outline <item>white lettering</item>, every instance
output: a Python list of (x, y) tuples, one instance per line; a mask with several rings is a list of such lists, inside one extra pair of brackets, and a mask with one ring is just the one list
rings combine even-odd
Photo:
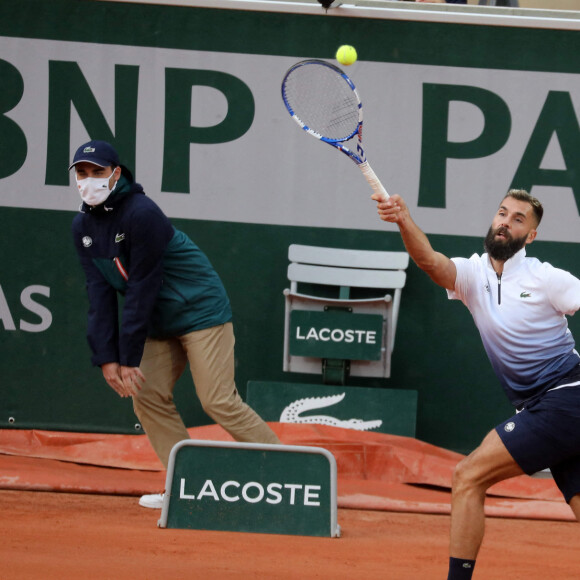
[(301, 489), (303, 485), (297, 484), (285, 484), (283, 488), (290, 489), (290, 505), (294, 505), (295, 503), (295, 493), (297, 489)]
[(351, 343), (355, 342), (358, 344), (376, 344), (377, 340), (377, 332), (368, 330), (347, 329), (345, 330), (338, 328), (333, 329), (327, 328), (316, 329), (315, 327), (311, 327), (305, 335), (300, 327), (296, 327), (296, 338), (299, 340), (310, 340), (324, 342), (332, 341), (336, 343)]
[(31, 294), (40, 294), (47, 297), (50, 297), (50, 288), (45, 286), (37, 285), (33, 285), (24, 289), (21, 294), (21, 303), (26, 309), (40, 317), (41, 321), (35, 325), (22, 320), (20, 322), (20, 329), (29, 332), (41, 332), (48, 329), (52, 322), (52, 313), (45, 307), (31, 299)]
[(304, 493), (304, 505), (320, 506), (320, 501), (313, 501), (315, 500), (319, 500), (319, 492), (322, 486), (314, 485), (306, 485)]
[(270, 483), (267, 487), (267, 491), (270, 496), (273, 496), (273, 499), (267, 498), (266, 501), (271, 504), (276, 504), (281, 503), (282, 499), (282, 494), (274, 489), (280, 490), (284, 487), (278, 483)]
[(0, 285), (0, 318), (3, 322), (5, 330), (16, 330), (16, 327), (12, 318), (9, 307), (4, 294)]
[(342, 342), (344, 339), (344, 332), (340, 329), (334, 329), (331, 334), (331, 337), (334, 342)]
[(223, 500), (231, 503), (241, 501), (251, 504), (257, 504), (263, 501), (273, 505), (285, 503), (292, 505), (301, 504), (305, 506), (320, 506), (320, 485), (304, 485), (300, 484), (271, 482), (266, 485), (255, 481), (250, 481), (243, 484), (234, 480), (224, 481), (221, 486), (210, 479), (206, 479), (197, 495), (186, 493), (187, 482), (185, 478), (181, 478), (179, 500), (195, 500), (199, 501), (210, 499), (217, 501)]
[(215, 488), (213, 484), (212, 480), (208, 479), (204, 484), (201, 490), (198, 495), (198, 499), (207, 496), (213, 497), (214, 501), (219, 501), (219, 497)]
[(220, 494), (222, 498), (226, 501), (231, 502), (235, 502), (240, 500), (239, 495), (233, 496), (228, 496), (226, 493), (226, 488), (234, 486), (238, 488), (241, 487), (239, 483), (235, 481), (228, 481), (221, 485)]
[(186, 494), (185, 493), (185, 485), (186, 481), (185, 478), (181, 478), (180, 483), (180, 499), (182, 499), (195, 500), (195, 496), (191, 494), (190, 495)]
[[(50, 310), (44, 306), (33, 300), (32, 295), (37, 294), (50, 297), (50, 287), (39, 285), (31, 285), (22, 290), (20, 300), (23, 307), (40, 318), (40, 322), (32, 323), (21, 319), (19, 323), (19, 329), (28, 332), (41, 332), (46, 330), (51, 326), (53, 318)], [(0, 321), (2, 321), (5, 330), (16, 330), (16, 326), (4, 293), (0, 285)]]
[[(242, 489), (242, 497), (249, 503), (258, 503), (263, 499), (264, 495), (264, 488), (257, 482), (247, 482)], [(258, 489), (258, 495), (255, 497), (250, 497), (247, 490), (253, 487)]]

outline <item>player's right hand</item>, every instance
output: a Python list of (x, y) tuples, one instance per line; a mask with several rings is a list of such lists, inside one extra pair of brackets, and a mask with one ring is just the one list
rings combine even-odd
[(386, 200), (375, 193), (370, 197), (377, 202), (377, 211), (381, 220), (393, 223), (400, 223), (408, 213), (408, 209), (403, 199), (398, 195), (391, 196)]

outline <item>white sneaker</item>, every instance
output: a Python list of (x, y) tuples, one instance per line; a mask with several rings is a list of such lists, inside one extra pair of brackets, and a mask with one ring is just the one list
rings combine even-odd
[(164, 498), (164, 494), (151, 494), (147, 495), (143, 495), (139, 500), (139, 505), (143, 507), (154, 509), (162, 509), (163, 505)]

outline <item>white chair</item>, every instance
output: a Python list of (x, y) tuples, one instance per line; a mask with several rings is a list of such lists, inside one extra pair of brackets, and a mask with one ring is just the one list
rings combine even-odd
[[(289, 254), (288, 278), (290, 282), (290, 288), (284, 290), (285, 300), (284, 358), (283, 371), (325, 375), (327, 359), (291, 355), (291, 313), (295, 310), (307, 310), (323, 311), (334, 308), (343, 308), (353, 313), (381, 315), (383, 319), (381, 353), (380, 360), (344, 360), (346, 375), (389, 378), (391, 370), (391, 356), (394, 346), (402, 289), (405, 285), (409, 256), (406, 252), (352, 250), (300, 245), (290, 245)], [(332, 380), (324, 382), (337, 382)]]

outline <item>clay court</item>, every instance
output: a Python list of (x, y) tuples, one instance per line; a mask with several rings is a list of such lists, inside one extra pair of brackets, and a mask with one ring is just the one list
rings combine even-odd
[[(342, 538), (334, 539), (258, 534), (160, 529), (155, 527), (160, 511), (140, 508), (135, 497), (1, 490), (0, 497), (2, 516), (0, 558), (2, 565), (1, 577), (8, 579), (162, 579), (211, 578), (215, 580), (237, 578), (300, 579), (351, 579), (356, 578), (402, 580), (446, 578), (446, 548), (449, 516), (367, 510), (339, 509), (339, 520), (343, 533)], [(482, 580), (504, 577), (514, 580), (577, 579), (580, 569), (577, 526), (571, 522), (488, 518), (487, 533), (474, 576)]]
[[(450, 499), (449, 485), (452, 469), (461, 456), (414, 439), (328, 427), (272, 424), (284, 443), (325, 447), (336, 457), (338, 468), (338, 521), (342, 531), (341, 538), (328, 538), (216, 531), (161, 529), (156, 524), (162, 512), (139, 507), (137, 496), (161, 490), (165, 477), (144, 436), (108, 435), (8, 430), (0, 431), (0, 542), (1, 579), (63, 579), (188, 578), (349, 579), (356, 578), (406, 580), (446, 578)], [(493, 487), (487, 501), (487, 532), (473, 578), (482, 579), (568, 580), (580, 577), (580, 556), (577, 526), (567, 505), (562, 501), (551, 479), (520, 477)], [(215, 425), (189, 430), (194, 439), (227, 440), (227, 436)]]

